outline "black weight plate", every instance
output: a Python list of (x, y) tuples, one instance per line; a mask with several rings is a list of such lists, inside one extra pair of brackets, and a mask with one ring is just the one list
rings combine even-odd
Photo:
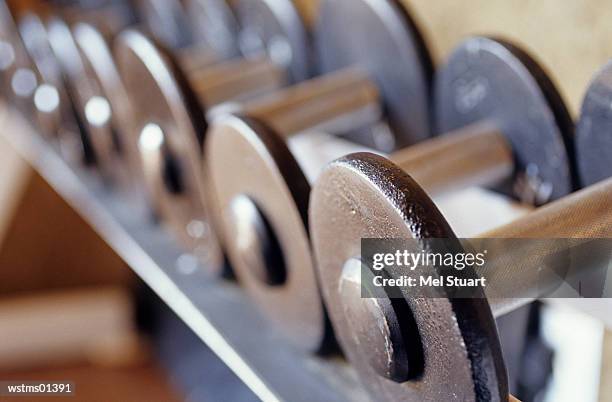
[[(310, 231), (323, 297), (339, 343), (371, 394), (374, 401), (401, 401), (506, 401), (508, 397), (507, 379), (495, 323), (486, 298), (463, 299), (411, 297), (409, 289), (401, 290), (414, 318), (423, 347), (425, 367), (421, 376), (399, 383), (380, 376), (371, 366), (364, 348), (371, 348), (370, 344), (363, 344), (354, 332), (338, 285), (346, 262), (360, 257), (361, 238), (384, 238), (415, 239), (427, 250), (430, 239), (449, 239), (449, 243), (456, 244), (456, 236), (431, 199), (404, 171), (383, 157), (366, 153), (348, 155), (330, 164), (321, 175), (311, 193), (309, 211)], [(380, 336), (380, 328), (373, 326), (371, 332)]]
[[(365, 70), (379, 87), (387, 116), (395, 137), (395, 148), (401, 148), (430, 137), (430, 83), (432, 64), (419, 31), (399, 1), (387, 0), (323, 0), (320, 6), (319, 18), (316, 30), (316, 44), (321, 73), (327, 73), (351, 66), (359, 67)], [(365, 144), (376, 147), (376, 140)], [(382, 149), (387, 152), (393, 149)]]
[(575, 175), (572, 162), (573, 144), (573, 124), (559, 94), (540, 66), (523, 51), (504, 41), (483, 37), (475, 37), (467, 40), (454, 50), (447, 62), (437, 73), (435, 85), (435, 110), (438, 133), (448, 132), (481, 121), (492, 121), (507, 138), (512, 147), (515, 159), (515, 181), (526, 177), (527, 171), (538, 176), (542, 184), (540, 202), (558, 199), (574, 190)]
[(581, 186), (587, 186), (608, 178), (612, 175), (612, 63), (608, 63), (597, 74), (592, 81), (585, 96), (576, 130), (576, 154)]

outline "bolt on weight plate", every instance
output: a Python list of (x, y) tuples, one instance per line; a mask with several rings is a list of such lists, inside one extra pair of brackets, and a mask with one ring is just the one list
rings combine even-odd
[(573, 124), (561, 98), (554, 86), (542, 69), (525, 52), (503, 40), (481, 37), (467, 40), (454, 50), (445, 65), (438, 70), (435, 79), (435, 114), (438, 133), (446, 133), (478, 122), (487, 121), (498, 127), (508, 140), (514, 153), (515, 165), (514, 181), (506, 187), (498, 188), (511, 196), (526, 198), (536, 198), (545, 201), (557, 199), (575, 190), (575, 172), (573, 160)]
[(608, 62), (594, 77), (587, 91), (582, 104), (581, 113), (576, 130), (576, 155), (581, 185), (587, 186), (612, 176), (612, 110), (610, 106), (612, 102), (612, 63)]
[[(474, 401), (506, 401), (508, 396), (508, 387), (501, 349), (496, 332), (495, 322), (486, 299), (412, 298), (404, 292), (405, 311), (395, 317), (419, 335), (423, 356), (419, 375), (395, 378), (382, 374), (375, 355), (381, 348), (371, 348), (370, 340), (382, 336), (377, 325), (356, 332), (348, 312), (360, 297), (349, 298), (338, 286), (347, 279), (346, 264), (350, 261), (360, 257), (361, 238), (402, 238), (419, 240), (425, 248), (429, 239), (435, 238), (456, 239), (453, 231), (428, 196), (406, 173), (383, 157), (371, 154), (354, 154), (333, 162), (323, 172), (311, 194), (309, 216), (311, 237), (324, 300), (340, 345), (374, 399), (378, 401), (443, 401), (447, 400)], [(395, 339), (392, 345), (407, 348), (403, 353), (413, 352), (414, 342), (403, 343)], [(401, 358), (402, 351), (398, 350), (389, 356), (394, 359)], [(378, 339), (374, 344), (386, 344), (384, 340)]]

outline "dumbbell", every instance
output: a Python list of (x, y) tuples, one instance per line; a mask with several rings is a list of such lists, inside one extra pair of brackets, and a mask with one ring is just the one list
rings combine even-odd
[[(133, 141), (128, 140), (133, 137), (132, 116), (132, 108), (127, 91), (122, 81), (109, 45), (114, 39), (111, 32), (101, 30), (90, 24), (80, 22), (73, 27), (73, 36), (82, 57), (84, 67), (82, 80), (89, 84), (90, 94), (88, 98), (81, 97), (78, 107), (84, 111), (85, 119), (83, 123), (91, 135), (92, 146), (94, 150), (98, 169), (109, 182), (125, 189), (140, 185), (143, 179), (135, 162), (137, 158), (137, 148)], [(211, 63), (215, 60), (208, 43), (203, 44), (200, 39), (196, 45), (198, 50), (190, 49), (189, 52), (192, 57), (188, 68), (192, 70)], [(201, 2), (202, 6), (198, 8), (200, 16), (206, 12), (216, 15), (224, 11), (224, 2)], [(233, 36), (223, 40), (233, 42)], [(221, 11), (210, 10), (213, 8), (221, 9)], [(213, 43), (221, 41), (219, 37)], [(155, 7), (155, 1), (150, 5)]]
[[(498, 278), (497, 286), (477, 289), (475, 298), (456, 299), (441, 294), (439, 298), (417, 297), (409, 289), (400, 289), (400, 298), (392, 299), (377, 295), (376, 299), (361, 297), (362, 263), (360, 259), (361, 238), (412, 239), (426, 250), (442, 238), (455, 252), (466, 251), (445, 219), (421, 186), (400, 166), (381, 156), (365, 153), (349, 155), (330, 164), (321, 175), (312, 192), (309, 213), (311, 234), (323, 296), (338, 339), (345, 353), (376, 400), (399, 401), (429, 400), (502, 401), (508, 399), (508, 385), (494, 318), (524, 303), (557, 281), (559, 270), (542, 270), (541, 261), (556, 250), (543, 250), (534, 239), (595, 238), (612, 238), (612, 166), (600, 157), (612, 153), (610, 130), (612, 115), (609, 105), (612, 100), (612, 65), (608, 65), (596, 77), (587, 91), (576, 133), (577, 156), (583, 184), (590, 184), (599, 179), (603, 180), (537, 209), (513, 222), (491, 230), (476, 237), (487, 239), (533, 239), (517, 243), (521, 247), (502, 252), (514, 256), (512, 268), (497, 263), (485, 266), (486, 272), (467, 271), (468, 276), (476, 273)], [(576, 253), (572, 258), (579, 270), (578, 275), (607, 267), (610, 261), (591, 259), (584, 253)], [(515, 300), (505, 288), (525, 290), (520, 293), (531, 297)], [(553, 264), (567, 262), (568, 258), (551, 260)]]
[[(122, 134), (122, 130), (131, 131), (130, 122), (131, 110), (125, 88), (121, 81), (111, 53), (106, 43), (112, 39), (87, 23), (75, 27), (73, 34), (82, 56), (86, 75), (85, 79), (89, 81), (93, 95), (79, 107), (84, 110), (86, 118), (84, 123), (91, 135), (99, 168), (113, 181), (132, 185), (135, 181), (129, 180), (130, 176), (138, 176), (137, 169), (125, 165), (136, 159), (134, 145), (131, 141), (124, 141), (131, 136)], [(209, 33), (207, 40), (203, 34), (198, 37), (197, 50), (192, 49), (184, 53), (183, 61), (188, 70), (196, 70), (213, 62), (220, 53), (223, 58), (232, 57), (237, 52), (228, 50), (230, 45), (235, 46), (237, 26), (234, 15), (225, 1), (213, 0), (190, 1), (186, 6), (190, 15), (202, 19), (201, 24), (206, 26), (205, 31)], [(203, 49), (212, 49), (214, 55)], [(126, 175), (128, 170), (132, 175)], [(226, 35), (222, 33), (232, 31)], [(153, 8), (155, 2), (151, 2)]]
[[(260, 34), (261, 45), (272, 53), (268, 57), (235, 59), (224, 63), (194, 67), (185, 53), (175, 56), (161, 45), (157, 45), (144, 35), (133, 30), (126, 31), (118, 37), (114, 48), (120, 74), (134, 106), (136, 130), (134, 141), (139, 149), (139, 164), (143, 169), (152, 202), (162, 219), (177, 233), (180, 240), (205, 262), (208, 269), (215, 271), (220, 266), (221, 255), (211, 226), (209, 205), (203, 187), (206, 174), (202, 172), (202, 145), (207, 129), (207, 112), (214, 106), (229, 100), (241, 100), (278, 89), (285, 84), (287, 78), (293, 82), (305, 78), (310, 72), (305, 29), (300, 25), (299, 14), (288, 0), (274, 1), (273, 6), (267, 1), (244, 1), (235, 3), (236, 10), (246, 10), (239, 13), (242, 26), (254, 26), (251, 17), (266, 27)], [(279, 50), (267, 41), (289, 45), (289, 58), (280, 58), (273, 53)]]
[[(64, 155), (69, 159), (81, 161), (88, 165), (94, 165), (100, 169), (105, 179), (123, 184), (134, 184), (127, 172), (126, 164), (120, 154), (129, 154), (133, 148), (120, 138), (121, 130), (129, 130), (130, 111), (126, 93), (120, 81), (109, 49), (105, 42), (111, 35), (110, 31), (103, 34), (90, 25), (81, 27), (79, 43), (66, 22), (56, 17), (50, 18), (45, 28), (38, 18), (30, 15), (24, 25), (24, 31), (34, 38), (31, 53), (37, 54), (38, 64), (43, 65), (49, 71), (45, 80), (47, 84), (57, 89), (59, 104), (60, 138)], [(97, 10), (112, 15), (119, 13), (113, 18), (117, 21), (129, 21), (125, 6), (114, 3)], [(50, 47), (51, 53), (44, 47)]]
[[(363, 49), (369, 48), (365, 38), (372, 37), (372, 49), (382, 42), (373, 32), (388, 26), (388, 12), (377, 26), (375, 13), (350, 26), (341, 18), (354, 12), (367, 10), (374, 2), (337, 2), (323, 2), (320, 12), (323, 27), (341, 27), (360, 44), (353, 56), (362, 70), (343, 71), (307, 82), (246, 105), (241, 116), (221, 119), (209, 131), (206, 158), (221, 214), (230, 260), (239, 278), (265, 311), (300, 344), (315, 347), (325, 336), (325, 320), (318, 294), (307, 228), (307, 213), (310, 185), (305, 158), (291, 152), (285, 139), (293, 134), (316, 128), (346, 129), (368, 122), (373, 125), (380, 119), (380, 109), (397, 110), (408, 124), (413, 111), (422, 111), (428, 103), (424, 74), (415, 73), (426, 70), (419, 58), (413, 29), (397, 42), (400, 47), (413, 42), (412, 66), (395, 64), (391, 70), (387, 59), (402, 60), (392, 55), (374, 57)], [(572, 166), (565, 144), (571, 142), (571, 121), (552, 85), (535, 63), (517, 48), (499, 40), (472, 38), (460, 45), (438, 76), (437, 101), (447, 125), (461, 123), (464, 128), (397, 151), (390, 156), (418, 178), (431, 193), (439, 194), (470, 186), (495, 186), (504, 180), (513, 183), (519, 198), (542, 202), (544, 197), (535, 196), (544, 186), (549, 198), (557, 198), (573, 190)], [(341, 41), (335, 43), (336, 33), (323, 28), (319, 43), (322, 63), (336, 55), (347, 60), (350, 46)], [(410, 130), (402, 130), (400, 124), (392, 124), (398, 143), (421, 140), (419, 136), (410, 137), (407, 133), (424, 133), (425, 118), (416, 114)], [(472, 106), (457, 117), (448, 113), (446, 103), (460, 104), (469, 100)], [(339, 146), (339, 140), (330, 140), (319, 145), (322, 154), (332, 147), (348, 151), (349, 146)], [(351, 32), (346, 26), (364, 27), (365, 32)], [(377, 62), (383, 65), (383, 70), (371, 64)], [(473, 85), (486, 82), (484, 89)], [(422, 91), (406, 90), (409, 85)]]

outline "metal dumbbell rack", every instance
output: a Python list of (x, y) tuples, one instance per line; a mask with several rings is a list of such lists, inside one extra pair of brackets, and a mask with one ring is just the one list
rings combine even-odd
[(209, 276), (195, 257), (185, 251), (167, 231), (151, 220), (149, 213), (133, 205), (133, 195), (122, 189), (109, 190), (108, 184), (92, 166), (83, 164), (80, 158), (68, 158), (49, 139), (49, 134), (36, 128), (37, 121), (4, 100), (0, 100), (0, 134), (41, 176), (100, 236), (127, 264), (260, 399), (270, 401), (283, 400), (300, 401), (323, 400), (327, 401), (366, 400), (366, 394), (359, 384), (355, 373), (344, 359), (337, 357), (317, 357), (298, 351), (286, 342), (265, 320), (241, 288), (234, 282)]
[(366, 393), (361, 388), (354, 372), (343, 359), (318, 357), (299, 352), (285, 341), (277, 331), (269, 326), (244, 292), (235, 283), (211, 278), (197, 268), (197, 263), (179, 247), (168, 233), (152, 223), (141, 212), (130, 209), (125, 195), (108, 191), (93, 172), (81, 166), (67, 162), (14, 110), (2, 103), (0, 111), (1, 134), (18, 152), (47, 182), (101, 237), (135, 272), (203, 341), (260, 398), (267, 401), (283, 400), (298, 401), (324, 400), (329, 401), (356, 401), (367, 400)]

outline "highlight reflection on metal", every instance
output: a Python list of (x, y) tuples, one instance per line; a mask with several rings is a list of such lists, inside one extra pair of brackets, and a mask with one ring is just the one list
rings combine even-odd
[(91, 124), (95, 126), (101, 127), (109, 123), (111, 116), (111, 110), (109, 102), (105, 98), (98, 96), (93, 96), (86, 102), (85, 107), (85, 114), (87, 121)]
[(164, 136), (161, 128), (159, 125), (152, 123), (148, 123), (142, 130), (138, 140), (139, 148), (144, 152), (159, 151), (161, 147), (164, 142)]
[(18, 96), (24, 98), (28, 98), (32, 96), (37, 86), (38, 82), (37, 78), (33, 71), (27, 68), (18, 68), (13, 74), (11, 80), (11, 87), (14, 93)]
[(46, 113), (53, 113), (58, 109), (60, 101), (59, 94), (56, 88), (48, 83), (44, 83), (37, 88), (35, 93), (34, 100), (36, 106), (39, 111)]

